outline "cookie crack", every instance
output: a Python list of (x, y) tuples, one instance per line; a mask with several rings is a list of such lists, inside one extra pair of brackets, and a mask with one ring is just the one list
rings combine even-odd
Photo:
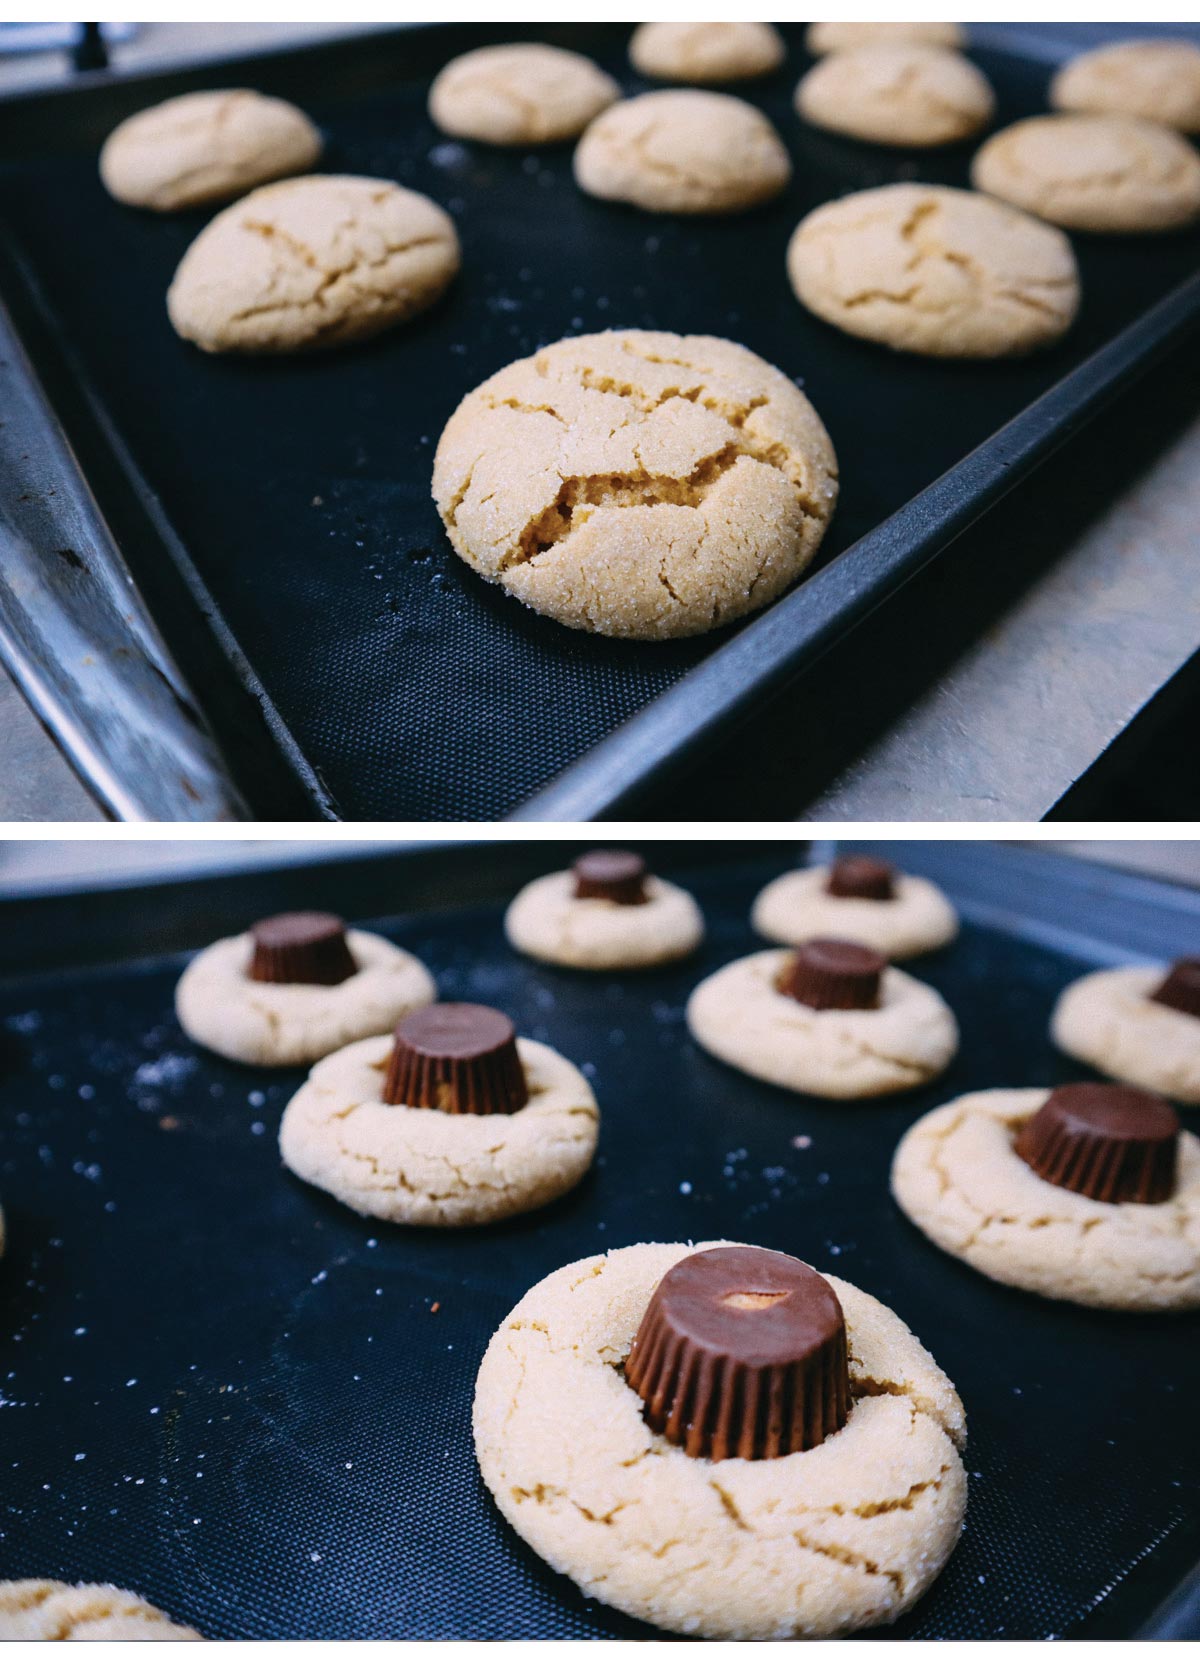
[(883, 1567), (867, 1556), (857, 1553), (847, 1546), (820, 1542), (810, 1538), (804, 1532), (797, 1530), (791, 1534), (798, 1546), (823, 1557), (864, 1572), (870, 1576), (885, 1578), (899, 1595), (903, 1595), (906, 1587), (903, 1574), (897, 1570)]

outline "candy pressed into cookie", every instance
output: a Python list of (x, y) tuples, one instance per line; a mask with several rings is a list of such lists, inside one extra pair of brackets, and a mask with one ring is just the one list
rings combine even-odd
[(286, 1108), (280, 1128), (280, 1149), (287, 1168), (361, 1214), (411, 1225), (465, 1227), (498, 1220), (543, 1206), (574, 1187), (590, 1167), (598, 1136), (599, 1111), (583, 1073), (549, 1046), (516, 1036), (509, 1018), (494, 1009), (466, 1003), (427, 1007), (399, 1023), (394, 1033), (358, 1042), (322, 1060)]
[(1178, 1118), (1165, 1100), (1132, 1088), (1086, 1082), (1054, 1089), (996, 1090), (969, 1094), (920, 1118), (899, 1143), (892, 1169), (892, 1191), (903, 1212), (938, 1246), (995, 1280), (1042, 1295), (1091, 1307), (1131, 1310), (1163, 1310), (1200, 1307), (1200, 1140), (1180, 1129)]
[(262, 920), (243, 935), (218, 941), (197, 955), (186, 969), (176, 989), (176, 1014), (187, 1036), (225, 1057), (252, 1065), (277, 1066), (311, 1063), (351, 1041), (387, 1030), (407, 1014), (436, 1000), (436, 985), (420, 960), (376, 934), (346, 929), (338, 917), (318, 913), (296, 913)]
[(812, 312), (837, 328), (897, 350), (942, 357), (989, 358), (1024, 354), (1058, 341), (1074, 320), (1080, 300), (1078, 271), (1069, 241), (1059, 230), (984, 195), (937, 186), (894, 184), (854, 194), (818, 207), (799, 224), (787, 251), (788, 272), (797, 297)]
[(786, 57), (786, 46), (778, 30), (769, 23), (741, 22), (677, 22), (667, 20), (640, 24), (630, 40), (629, 55), (634, 68), (642, 75), (655, 79), (702, 84), (718, 84), (758, 78), (778, 69)]
[(516, 949), (547, 963), (594, 970), (630, 969), (656, 965), (683, 958), (697, 947), (704, 935), (703, 917), (690, 893), (648, 872), (644, 860), (632, 852), (596, 850), (581, 856), (570, 871), (548, 874), (525, 885), (507, 909), (504, 930)]
[(769, 119), (755, 107), (731, 95), (692, 89), (655, 91), (615, 104), (590, 125), (575, 151), (574, 170), (578, 186), (595, 197), (628, 203), (648, 211), (675, 214), (724, 214), (745, 211), (777, 196), (787, 186), (792, 170), (789, 154)]
[(794, 93), (797, 112), (813, 125), (878, 145), (928, 148), (962, 142), (980, 132), (991, 121), (996, 103), (988, 79), (967, 59), (954, 51), (911, 43), (881, 43), (826, 55), (802, 78)]
[(339, 346), (372, 336), (428, 308), (440, 297), (459, 269), (461, 251), (450, 216), (428, 198), (384, 180), (347, 176), (311, 176), (260, 188), (223, 211), (201, 232), (182, 259), (168, 293), (168, 313), (177, 333), (206, 351), (257, 354), (287, 353)]
[(886, 964), (881, 955), (852, 942), (821, 938), (808, 942), (795, 951), (767, 950), (732, 962), (699, 983), (687, 1006), (687, 1024), (697, 1042), (716, 1057), (754, 1077), (796, 1092), (837, 1100), (871, 1098), (922, 1086), (943, 1072), (957, 1051), (958, 1033), (954, 1015), (933, 988)]
[(852, 50), (867, 44), (884, 43), (914, 43), (950, 49), (960, 48), (966, 43), (960, 24), (952, 22), (907, 22), (893, 21), (871, 22), (828, 21), (810, 23), (805, 42), (808, 51), (815, 55)]
[(971, 168), (974, 186), (1067, 229), (1104, 233), (1169, 231), (1192, 223), (1200, 216), (1200, 156), (1188, 141), (1169, 129), (1146, 121), (1120, 116), (1062, 115), (1030, 118), (996, 134), (978, 151)]
[(1166, 966), (1132, 966), (1092, 972), (1068, 986), (1059, 997), (1051, 1021), (1051, 1036), (1062, 1051), (1108, 1075), (1188, 1104), (1200, 1104), (1200, 959), (1190, 958)]
[(196, 1631), (171, 1621), (165, 1614), (140, 1597), (111, 1585), (72, 1585), (47, 1578), (0, 1582), (0, 1641), (139, 1641), (156, 1642), (202, 1640)]
[(302, 111), (282, 100), (244, 89), (194, 92), (175, 97), (127, 118), (112, 132), (102, 148), (99, 165), (102, 181), (112, 196), (126, 204), (166, 212), (227, 200), (269, 181), (310, 170), (319, 158), (323, 147), (320, 132)]
[(433, 493), (453, 548), (475, 571), (538, 611), (572, 627), (611, 636), (656, 639), (696, 635), (749, 613), (775, 599), (804, 571), (819, 547), (837, 498), (837, 464), (830, 438), (812, 405), (788, 377), (742, 346), (714, 338), (632, 330), (565, 339), (499, 371), (464, 399), (442, 433), (434, 463)]
[(505, 146), (555, 143), (575, 138), (600, 112), (621, 96), (616, 82), (584, 55), (541, 43), (516, 43), (475, 49), (450, 61), (434, 80), (429, 97), (429, 113), (440, 130), (457, 137)]
[(940, 948), (956, 938), (959, 918), (945, 895), (932, 881), (899, 873), (892, 865), (870, 856), (841, 856), (831, 864), (790, 871), (767, 884), (754, 901), (751, 918), (755, 930), (771, 940), (795, 946), (815, 937), (828, 936), (847, 939), (872, 948), (890, 960), (903, 960)]
[(1200, 133), (1200, 45), (1185, 39), (1158, 39), (1121, 42), (1097, 48), (1071, 59), (1052, 79), (1049, 96), (1052, 107), (1060, 110), (1139, 117), (1187, 133)]
[(536, 1553), (590, 1596), (670, 1633), (716, 1639), (763, 1640), (834, 1636), (893, 1621), (912, 1606), (937, 1578), (959, 1538), (966, 1505), (965, 1417), (954, 1387), (897, 1315), (870, 1296), (791, 1257), (743, 1245), (643, 1243), (575, 1262), (551, 1274), (527, 1293), (495, 1332), (480, 1367), (474, 1402), (474, 1444), (483, 1478), (506, 1521)]

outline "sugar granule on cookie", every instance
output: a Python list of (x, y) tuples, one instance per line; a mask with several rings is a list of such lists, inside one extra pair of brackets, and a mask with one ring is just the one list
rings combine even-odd
[(892, 960), (904, 960), (939, 948), (954, 940), (959, 927), (956, 911), (939, 887), (924, 878), (900, 873), (892, 864), (868, 855), (842, 854), (829, 864), (797, 869), (769, 882), (754, 900), (751, 917), (754, 928), (766, 938), (795, 946), (820, 935), (844, 938), (870, 946)]
[(661, 964), (684, 957), (697, 947), (704, 933), (703, 917), (690, 893), (648, 872), (643, 858), (630, 851), (593, 850), (578, 858), (570, 871), (548, 874), (525, 885), (509, 906), (504, 926), (510, 943), (520, 951), (544, 962), (590, 970), (630, 969)]
[(1183, 958), (1170, 966), (1127, 966), (1092, 972), (1069, 985), (1058, 998), (1051, 1020), (1051, 1034), (1059, 1049), (1109, 1076), (1189, 1104), (1200, 1104), (1200, 958)]

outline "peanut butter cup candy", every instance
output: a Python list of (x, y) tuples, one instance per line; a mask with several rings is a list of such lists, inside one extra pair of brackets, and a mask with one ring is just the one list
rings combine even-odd
[(1175, 961), (1164, 980), (1150, 996), (1152, 1001), (1200, 1020), (1200, 958), (1190, 957)]
[(896, 871), (892, 864), (867, 856), (843, 856), (836, 859), (829, 868), (825, 889), (830, 896), (881, 902), (894, 900)]
[(493, 1008), (467, 1003), (432, 1005), (407, 1016), (397, 1025), (382, 1098), (386, 1104), (439, 1110), (456, 1115), (513, 1114), (530, 1101), (525, 1075), (518, 1054), (514, 1028), (508, 1017)]
[(647, 870), (645, 861), (634, 852), (613, 850), (595, 850), (582, 855), (573, 865), (576, 898), (605, 900), (623, 906), (641, 905), (647, 902), (646, 887)]
[(734, 1245), (702, 1251), (677, 1262), (654, 1289), (625, 1365), (625, 1378), (642, 1399), (647, 1424), (693, 1457), (767, 1459), (811, 1449), (844, 1426), (850, 1410), (847, 1338), (842, 1308), (831, 1286), (808, 1266), (786, 1254)]
[(273, 916), (251, 926), (252, 950), (249, 971), (250, 980), (263, 983), (335, 986), (354, 976), (358, 968), (347, 942), (344, 921), (335, 915), (318, 912), (297, 912)]
[(1106, 1084), (1080, 1083), (1055, 1088), (1035, 1115), (1021, 1128), (1013, 1149), (1044, 1181), (1100, 1202), (1154, 1204), (1169, 1200), (1175, 1189), (1181, 1124), (1173, 1108), (1157, 1095), (1129, 1087)]
[(801, 946), (784, 965), (778, 984), (779, 992), (815, 1010), (871, 1010), (879, 1006), (881, 984), (887, 961), (880, 954), (858, 944), (831, 938), (818, 938)]

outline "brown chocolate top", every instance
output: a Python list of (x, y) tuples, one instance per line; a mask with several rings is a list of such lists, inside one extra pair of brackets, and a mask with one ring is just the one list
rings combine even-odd
[(643, 1400), (645, 1417), (650, 1426), (694, 1457), (767, 1459), (814, 1447), (845, 1423), (850, 1407), (847, 1342), (841, 1305), (828, 1282), (792, 1256), (752, 1247), (730, 1246), (699, 1252), (679, 1261), (654, 1289), (625, 1366), (626, 1379)]
[(1098, 1201), (1156, 1203), (1169, 1199), (1175, 1187), (1180, 1121), (1170, 1104), (1155, 1094), (1116, 1084), (1082, 1083), (1056, 1087), (1036, 1114), (1021, 1128), (1014, 1146), (1016, 1152), (1043, 1180)]
[(878, 1007), (882, 979), (887, 963), (883, 956), (859, 944), (828, 938), (818, 938), (803, 944), (787, 961), (777, 981), (778, 991), (815, 1010), (866, 1010)]
[(1150, 997), (1155, 1002), (1196, 1018), (1200, 1018), (1200, 958), (1184, 958), (1174, 962), (1167, 975)]
[(428, 1006), (410, 1014), (397, 1025), (382, 1096), (384, 1103), (439, 1110), (453, 1114), (510, 1114), (526, 1105), (529, 1095), (511, 1020), (493, 1008), (467, 1003), (446, 1003)]
[(334, 986), (354, 975), (358, 969), (346, 940), (344, 921), (335, 915), (317, 912), (297, 912), (278, 915), (259, 921), (251, 927), (252, 950), (249, 972), (251, 981)]
[(640, 905), (648, 900), (645, 891), (647, 869), (644, 860), (634, 852), (615, 850), (593, 850), (579, 857), (573, 865), (576, 897), (582, 899), (600, 899), (623, 905)]
[(878, 901), (888, 901), (894, 899), (896, 870), (890, 863), (868, 856), (849, 855), (836, 858), (830, 867), (825, 888), (832, 896)]

